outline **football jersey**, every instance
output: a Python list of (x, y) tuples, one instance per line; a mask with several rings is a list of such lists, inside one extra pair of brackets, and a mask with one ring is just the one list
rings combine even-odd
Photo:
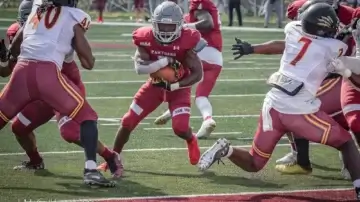
[(290, 96), (277, 89), (273, 88), (267, 95), (273, 102), (274, 105), (277, 110), (283, 113), (301, 114), (306, 113), (312, 113), (318, 111), (321, 103), (316, 97), (316, 94), (322, 82), (328, 73), (331, 71), (328, 67), (332, 61), (345, 53), (347, 49), (347, 45), (341, 41), (335, 39), (318, 37), (306, 34), (302, 30), (301, 23), (298, 21), (294, 21), (287, 24), (284, 30), (286, 36), (285, 39), (285, 49), (281, 59), (279, 72), (288, 77), (297, 81), (304, 83), (304, 86), (298, 94), (294, 96)]
[(49, 61), (54, 62), (61, 70), (66, 55), (72, 51), (72, 40), (74, 36), (74, 32), (73, 29), (76, 24), (80, 24), (86, 31), (89, 27), (91, 20), (90, 16), (80, 9), (69, 7), (55, 7), (49, 8), (39, 16), (37, 13), (38, 5), (34, 1), (33, 9), (24, 26), (23, 33), (23, 42), (21, 46), (21, 52), (19, 58), (22, 59), (31, 59), (43, 61)]

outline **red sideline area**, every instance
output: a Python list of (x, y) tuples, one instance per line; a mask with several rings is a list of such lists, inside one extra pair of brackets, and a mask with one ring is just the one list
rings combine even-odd
[(102, 202), (125, 202), (123, 201), (132, 202), (212, 202), (216, 201), (221, 202), (225, 201), (228, 202), (243, 202), (241, 201), (252, 202), (334, 202), (345, 201), (350, 202), (355, 201), (355, 192), (352, 190), (332, 190), (331, 189), (324, 191), (303, 191), (288, 193), (282, 193), (246, 194), (215, 196), (206, 196), (184, 197), (169, 197), (147, 199), (145, 198), (118, 200), (114, 199), (104, 200), (99, 200)]

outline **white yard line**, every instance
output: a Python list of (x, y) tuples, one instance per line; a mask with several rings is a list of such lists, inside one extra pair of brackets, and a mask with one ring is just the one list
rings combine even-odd
[[(222, 68), (222, 71), (233, 71), (250, 70), (276, 70), (280, 68), (272, 67), (266, 67), (268, 68), (260, 67), (230, 67), (226, 68)], [(134, 69), (130, 68), (124, 69), (126, 68), (121, 68), (117, 69), (95, 69), (90, 71), (88, 70), (79, 70), (83, 73), (90, 73), (92, 74), (94, 72), (134, 72)]]
[[(217, 98), (226, 98), (243, 97), (263, 97), (266, 95), (264, 94), (230, 94), (228, 95), (211, 95), (208, 97)], [(87, 97), (87, 100), (100, 100), (121, 99), (132, 99), (135, 97), (131, 96), (107, 96), (103, 97)], [(195, 96), (193, 95), (192, 97), (194, 98)]]
[[(184, 148), (173, 147), (169, 148), (147, 148), (131, 149), (122, 150), (125, 152), (147, 152), (151, 151), (155, 152), (160, 151), (180, 151), (187, 150), (187, 148)], [(42, 155), (50, 155), (61, 154), (59, 155), (66, 154), (73, 154), (82, 153), (85, 151), (79, 150), (76, 150), (72, 151), (57, 151), (41, 152)], [(15, 152), (13, 153), (0, 153), (0, 156), (16, 156), (23, 155), (26, 153), (20, 152)], [(251, 145), (239, 145), (241, 146), (236, 146), (234, 147), (243, 148), (249, 148), (253, 146)], [(286, 147), (290, 146), (290, 144), (277, 144), (277, 147)], [(211, 146), (207, 147), (200, 147), (200, 149), (207, 149)], [(312, 145), (319, 145), (316, 143), (309, 143)]]

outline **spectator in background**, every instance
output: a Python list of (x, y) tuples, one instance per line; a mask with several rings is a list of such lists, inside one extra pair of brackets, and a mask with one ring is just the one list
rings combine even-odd
[(266, 0), (265, 5), (264, 3), (265, 16), (265, 20), (264, 27), (267, 28), (269, 24), (270, 18), (273, 11), (274, 10), (275, 10), (277, 17), (277, 25), (280, 29), (282, 26), (282, 12), (283, 14), (282, 6), (283, 0)]
[(97, 22), (102, 23), (104, 21), (103, 18), (103, 12), (105, 8), (106, 2), (108, 0), (95, 0), (96, 4), (96, 10), (97, 8), (99, 15), (98, 13), (98, 17)]
[(238, 21), (238, 25), (241, 26), (242, 26), (242, 17), (241, 10), (240, 6), (241, 8), (241, 4), (240, 1), (242, 0), (229, 0), (229, 14), (228, 12), (229, 18), (229, 22), (228, 26), (232, 26), (233, 24), (233, 10), (235, 9), (237, 15)]
[(143, 22), (144, 12), (144, 0), (134, 0), (135, 15), (137, 23), (138, 22)]

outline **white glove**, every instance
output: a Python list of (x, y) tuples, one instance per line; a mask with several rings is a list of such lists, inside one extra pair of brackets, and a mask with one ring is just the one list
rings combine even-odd
[(346, 68), (342, 60), (340, 59), (336, 59), (334, 60), (330, 63), (329, 68), (331, 68), (333, 71), (333, 73), (336, 73), (341, 75), (346, 78), (349, 78), (350, 77), (352, 73), (350, 69)]

